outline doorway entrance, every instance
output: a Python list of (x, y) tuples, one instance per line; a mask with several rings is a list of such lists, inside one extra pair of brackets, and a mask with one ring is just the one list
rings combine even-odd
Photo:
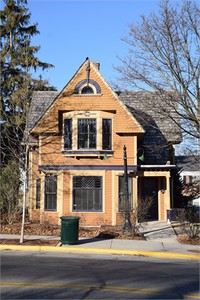
[(149, 201), (153, 201), (152, 202), (151, 206), (147, 215), (147, 220), (150, 221), (158, 220), (158, 181), (157, 177), (144, 177), (142, 178), (141, 179), (141, 199), (148, 199), (149, 197)]

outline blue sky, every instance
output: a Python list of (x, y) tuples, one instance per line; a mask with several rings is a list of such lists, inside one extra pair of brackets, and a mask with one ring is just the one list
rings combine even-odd
[(121, 41), (122, 37), (128, 34), (128, 23), (137, 22), (142, 14), (148, 14), (153, 10), (157, 10), (157, 0), (131, 0), (127, 1), (113, 0), (92, 1), (60, 0), (28, 0), (28, 5), (31, 15), (31, 23), (37, 22), (40, 33), (32, 39), (32, 44), (42, 46), (38, 54), (39, 59), (45, 62), (51, 63), (56, 67), (42, 73), (43, 78), (49, 80), (50, 84), (61, 90), (74, 74), (87, 56), (93, 61), (100, 61), (100, 72), (108, 83), (112, 80), (115, 80), (115, 73), (113, 69), (113, 65), (119, 65), (117, 55), (122, 56), (126, 55), (128, 49), (126, 44)]

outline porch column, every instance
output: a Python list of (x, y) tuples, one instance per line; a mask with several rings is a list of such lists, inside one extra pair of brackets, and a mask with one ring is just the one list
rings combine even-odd
[(118, 177), (114, 171), (112, 171), (112, 224), (113, 226), (116, 225), (116, 216), (117, 212), (118, 204), (116, 200), (117, 199), (118, 199), (116, 191), (118, 190)]
[(171, 208), (170, 203), (170, 193), (171, 195), (170, 190), (170, 172), (166, 177), (166, 188), (164, 196), (164, 221), (168, 220), (167, 219), (167, 210)]

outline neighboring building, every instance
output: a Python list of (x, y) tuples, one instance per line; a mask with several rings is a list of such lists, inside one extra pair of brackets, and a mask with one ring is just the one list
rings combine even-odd
[(181, 177), (184, 184), (190, 184), (198, 181), (199, 183), (200, 181), (200, 156), (195, 155), (192, 155), (188, 156), (176, 156), (175, 160), (177, 165), (180, 170), (180, 177)]
[(176, 156), (175, 161), (179, 170), (180, 170), (180, 176), (184, 185), (183, 194), (183, 195), (188, 196), (200, 196), (200, 156), (198, 155), (191, 155), (189, 156)]
[(29, 206), (30, 216), (33, 221), (48, 222), (55, 224), (60, 224), (60, 217), (65, 215), (80, 216), (82, 225), (99, 225), (104, 224), (111, 225), (122, 224), (121, 213), (123, 198), (123, 177), (124, 171), (123, 148), (125, 144), (127, 149), (129, 201), (133, 209), (141, 201), (150, 196), (154, 201), (148, 216), (148, 220), (166, 220), (166, 210), (172, 206), (173, 171), (175, 170), (173, 145), (181, 142), (181, 136), (176, 124), (151, 109), (141, 106), (141, 97), (145, 97), (147, 104), (156, 97), (156, 93), (115, 93), (102, 77), (99, 71), (99, 64), (86, 59), (61, 92), (34, 92), (27, 127), (30, 133), (29, 174)]

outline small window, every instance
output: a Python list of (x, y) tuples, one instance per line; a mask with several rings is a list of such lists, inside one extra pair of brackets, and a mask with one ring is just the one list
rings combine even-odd
[(87, 86), (86, 86), (82, 88), (81, 93), (82, 94), (94, 94), (94, 92), (92, 88), (93, 87)]
[(96, 147), (96, 119), (78, 119), (78, 149), (95, 149)]
[(100, 176), (74, 176), (73, 179), (73, 211), (102, 211), (102, 177)]
[(74, 90), (74, 93), (77, 94), (101, 94), (101, 88), (97, 82), (91, 79), (87, 80), (89, 79), (85, 79), (81, 81), (76, 85), (76, 86)]
[(112, 130), (111, 125), (112, 120), (110, 119), (103, 119), (102, 122), (102, 149), (105, 150), (111, 150), (112, 146), (111, 143), (111, 139), (112, 135), (111, 134)]
[(57, 207), (57, 176), (46, 176), (45, 179), (45, 210), (50, 211), (56, 211)]
[(64, 149), (72, 149), (72, 119), (64, 119)]
[(119, 207), (119, 211), (124, 211), (128, 208), (129, 211), (131, 211), (133, 207), (132, 206), (132, 196), (133, 192), (132, 181), (132, 177), (128, 177), (128, 197), (129, 201), (130, 202), (126, 203), (125, 194), (125, 187), (124, 176), (119, 176)]
[(40, 209), (40, 205), (41, 195), (41, 179), (37, 179), (36, 182), (36, 209)]

